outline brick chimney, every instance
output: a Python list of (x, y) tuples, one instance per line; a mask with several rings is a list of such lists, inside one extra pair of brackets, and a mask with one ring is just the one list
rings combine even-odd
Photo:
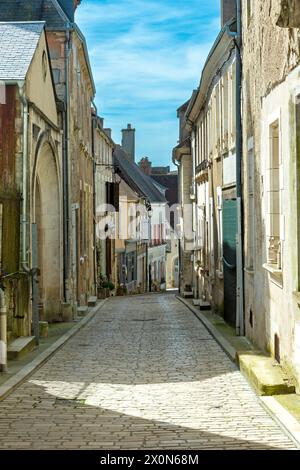
[(58, 0), (58, 2), (72, 23), (73, 21), (74, 23), (74, 15), (76, 10), (78, 6), (81, 2), (81, 0)]
[(134, 162), (135, 162), (135, 129), (132, 128), (131, 124), (127, 124), (127, 129), (123, 129), (122, 132), (122, 149), (127, 153), (130, 160)]
[(236, 17), (236, 0), (221, 0), (221, 27), (223, 28), (224, 25), (231, 19)]
[(151, 176), (152, 172), (152, 164), (148, 157), (143, 157), (138, 164), (140, 168), (146, 175)]

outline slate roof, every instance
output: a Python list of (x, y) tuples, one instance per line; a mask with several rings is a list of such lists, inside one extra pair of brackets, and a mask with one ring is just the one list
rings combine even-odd
[(19, 23), (0, 23), (0, 80), (24, 80), (28, 71), (30, 65), (38, 44), (42, 32), (44, 28), (44, 22), (33, 22)]
[(171, 206), (178, 203), (178, 174), (170, 174), (166, 175), (152, 175), (151, 178), (153, 179), (157, 182), (162, 186), (166, 188), (166, 191), (165, 196), (167, 200), (169, 205)]
[[(62, 7), (66, 2), (59, 0), (0, 0), (0, 22), (24, 22), (28, 21), (33, 22), (40, 21), (44, 21), (47, 30), (63, 30), (71, 22), (72, 24), (74, 19), (69, 19), (66, 13), (67, 9)], [(76, 24), (73, 25), (83, 44), (84, 52), (92, 83), (93, 90), (95, 95), (96, 92), (86, 41), (82, 33)]]
[(133, 189), (141, 196), (147, 198), (150, 202), (155, 203), (166, 203), (166, 199), (163, 195), (158, 189), (153, 182), (149, 176), (145, 175), (138, 165), (130, 160), (127, 154), (121, 147), (122, 146), (117, 145), (114, 151), (114, 157), (115, 163), (119, 170), (121, 176), (128, 185)]
[(68, 21), (67, 17), (57, 0), (0, 0), (0, 21), (39, 21), (44, 20), (49, 28), (63, 28)]

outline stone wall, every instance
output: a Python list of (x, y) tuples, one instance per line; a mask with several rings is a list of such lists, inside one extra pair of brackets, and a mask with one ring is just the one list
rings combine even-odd
[[(298, 290), (293, 263), (299, 264), (296, 247), (297, 243), (294, 224), (295, 220), (297, 195), (295, 190), (296, 164), (292, 161), (296, 146), (295, 123), (295, 111), (293, 94), (299, 85), (299, 73), (295, 68), (300, 64), (299, 29), (282, 28), (277, 25), (284, 2), (271, 0), (257, 0), (251, 3), (251, 9), (247, 9), (247, 1), (243, 2), (243, 137), (244, 144), (243, 153), (244, 208), (246, 241), (245, 248), (245, 260), (250, 249), (248, 237), (250, 216), (249, 199), (249, 162), (251, 151), (254, 156), (253, 178), (254, 182), (254, 246), (253, 251), (254, 269), (246, 269), (245, 280), (245, 290), (246, 306), (245, 310), (246, 334), (261, 348), (276, 356), (275, 335), (279, 337), (281, 362), (294, 369), (300, 365), (300, 358), (295, 345), (296, 340), (294, 335), (299, 321), (299, 310), (295, 301), (293, 292)], [(283, 260), (282, 273), (275, 273), (266, 268), (268, 244), (268, 213), (273, 211), (267, 205), (268, 179), (268, 163), (270, 156), (269, 126), (276, 117), (280, 124), (280, 153), (282, 161), (279, 171), (281, 175), (280, 180), (281, 201), (280, 205), (281, 217)]]

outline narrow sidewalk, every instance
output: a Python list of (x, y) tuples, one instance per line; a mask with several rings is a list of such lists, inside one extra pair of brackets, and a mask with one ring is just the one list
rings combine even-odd
[[(193, 305), (193, 301), (177, 296), (177, 299), (183, 303), (196, 316), (222, 348), (227, 355), (238, 367), (258, 395), (263, 406), (282, 427), (300, 444), (300, 395), (296, 393), (281, 393), (279, 391), (274, 394), (264, 393), (264, 387), (259, 385), (255, 372), (252, 372), (256, 365), (250, 360), (256, 356), (269, 360), (262, 352), (257, 350), (249, 340), (245, 337), (240, 337), (236, 336), (235, 329), (227, 324), (220, 316), (215, 314), (211, 311), (202, 311)], [(263, 368), (257, 372), (263, 377), (264, 372)], [(268, 381), (270, 381), (270, 375), (269, 371), (265, 373), (268, 375)], [(275, 374), (279, 371), (275, 370)], [(271, 375), (271, 383), (273, 378)], [(276, 383), (276, 375), (274, 381)]]
[(8, 372), (0, 374), (0, 402), (27, 378), (46, 362), (51, 356), (88, 323), (91, 321), (108, 299), (102, 301), (98, 301), (96, 307), (90, 308), (86, 316), (80, 317), (71, 322), (64, 322), (50, 325), (48, 338), (41, 338), (39, 346), (19, 360), (12, 360), (8, 362)]

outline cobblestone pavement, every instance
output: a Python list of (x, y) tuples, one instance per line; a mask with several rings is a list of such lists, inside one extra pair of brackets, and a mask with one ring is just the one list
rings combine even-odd
[(256, 396), (244, 378), (193, 314), (171, 294), (161, 295), (152, 295), (111, 299), (98, 313), (94, 319), (53, 356), (48, 362), (4, 400), (0, 404), (0, 449), (197, 449), (269, 449), (292, 448), (296, 447), (261, 406)]

